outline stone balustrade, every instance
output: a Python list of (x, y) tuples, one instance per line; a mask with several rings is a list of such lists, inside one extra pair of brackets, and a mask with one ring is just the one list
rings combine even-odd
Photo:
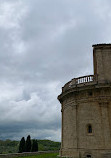
[(85, 84), (97, 81), (97, 75), (87, 75), (89, 76), (84, 76), (72, 79), (72, 80), (65, 84), (63, 88), (62, 89), (63, 92), (71, 88), (75, 87), (80, 84)]

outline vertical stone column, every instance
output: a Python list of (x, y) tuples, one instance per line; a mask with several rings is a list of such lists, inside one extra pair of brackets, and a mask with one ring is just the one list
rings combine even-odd
[(77, 122), (78, 118), (77, 113), (78, 115), (78, 110), (77, 103), (75, 103), (75, 105), (73, 107), (73, 112), (74, 110), (73, 116), (74, 114), (74, 118), (73, 125), (74, 123), (73, 127), (74, 125), (73, 131), (76, 131), (74, 132), (73, 133), (73, 146), (76, 150), (78, 147), (78, 120)]
[(75, 100), (76, 99), (72, 97), (71, 101), (69, 98), (69, 100), (62, 103), (62, 110), (61, 108), (62, 116), (62, 129), (61, 146), (60, 155), (63, 156), (67, 155), (67, 156), (76, 154), (78, 145), (77, 146), (78, 142), (77, 137), (77, 131), (78, 133), (77, 128), (77, 106)]
[(110, 124), (109, 120), (110, 122), (108, 115), (109, 117), (109, 112), (108, 114), (109, 109), (108, 106), (109, 108), (108, 103), (108, 102), (101, 101), (100, 103), (99, 101), (99, 103), (101, 110), (101, 120), (102, 124), (103, 138), (104, 147), (102, 148), (107, 149), (111, 147), (111, 138), (110, 129), (110, 125), (108, 124)]
[(60, 152), (60, 156), (62, 156), (62, 152), (63, 144), (63, 119), (64, 121), (63, 116), (63, 104), (61, 102), (61, 112), (62, 116), (61, 123), (62, 128), (61, 129), (61, 145)]
[(65, 148), (77, 148), (77, 106), (73, 103), (70, 104), (72, 105), (67, 105), (67, 108), (66, 106), (62, 113), (63, 117), (62, 115), (63, 122), (61, 123), (63, 123), (62, 130), (63, 135), (62, 136), (62, 147)]

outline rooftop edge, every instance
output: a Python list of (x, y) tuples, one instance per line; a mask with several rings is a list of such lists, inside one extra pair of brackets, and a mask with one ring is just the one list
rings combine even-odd
[(91, 46), (94, 47), (98, 47), (103, 46), (101, 47), (106, 46), (111, 46), (111, 43), (103, 43), (99, 44), (95, 44)]

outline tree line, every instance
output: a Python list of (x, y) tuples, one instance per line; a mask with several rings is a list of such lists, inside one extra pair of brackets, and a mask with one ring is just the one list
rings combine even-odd
[(38, 143), (36, 139), (31, 140), (30, 134), (29, 136), (28, 134), (26, 141), (24, 137), (21, 138), (19, 145), (19, 153), (26, 152), (37, 152), (38, 150)]

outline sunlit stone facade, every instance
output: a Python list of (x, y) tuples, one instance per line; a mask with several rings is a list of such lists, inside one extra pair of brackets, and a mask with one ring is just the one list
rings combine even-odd
[(77, 158), (111, 158), (111, 44), (98, 44), (93, 46), (93, 55), (94, 71), (94, 75), (85, 76), (77, 78), (72, 79), (70, 82), (66, 83), (62, 89), (62, 93), (58, 97), (61, 104), (62, 120), (62, 136), (61, 145), (60, 156), (65, 156)]

